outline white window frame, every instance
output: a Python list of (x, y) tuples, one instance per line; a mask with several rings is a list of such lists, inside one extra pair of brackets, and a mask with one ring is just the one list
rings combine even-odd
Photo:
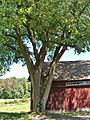
[(70, 81), (72, 82), (66, 82), (66, 86), (77, 86), (86, 85), (90, 85), (90, 81), (72, 81), (74, 82)]

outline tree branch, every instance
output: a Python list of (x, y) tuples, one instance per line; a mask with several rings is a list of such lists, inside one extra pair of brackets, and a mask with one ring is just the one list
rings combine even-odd
[(43, 44), (39, 54), (40, 58), (40, 61), (44, 61), (45, 56), (47, 51), (47, 42), (45, 42), (47, 41), (43, 42)]
[(30, 74), (32, 68), (32, 72), (34, 68), (34, 66), (32, 60), (30, 57), (29, 53), (27, 49), (23, 43), (22, 38), (21, 40), (20, 30), (18, 26), (15, 27), (16, 37), (18, 39), (16, 39), (19, 46), (21, 50), (27, 65), (29, 74)]
[(86, 8), (88, 6), (89, 2), (86, 2), (85, 6), (83, 8), (80, 12), (78, 16), (80, 17)]
[(15, 38), (16, 40), (16, 36), (12, 34), (4, 34), (4, 36), (9, 37)]
[[(11, 34), (4, 34), (4, 36), (9, 37), (11, 37), (17, 39), (17, 37), (15, 35)], [(26, 34), (21, 34), (21, 36), (29, 36)]]
[[(54, 61), (50, 64), (49, 69), (49, 70), (45, 76), (45, 78), (49, 77), (48, 78), (46, 82), (46, 85), (50, 84), (52, 82), (53, 78), (52, 78), (54, 74), (57, 63), (66, 50), (67, 48), (68, 47), (63, 47), (61, 51), (60, 50), (60, 54), (59, 52), (58, 54)], [(45, 88), (44, 90), (46, 90)]]
[(67, 46), (64, 46), (58, 54), (54, 61), (55, 62), (57, 63), (64, 53), (67, 49)]
[(36, 59), (37, 59), (38, 51), (36, 48), (35, 38), (34, 37), (33, 32), (28, 23), (25, 24), (23, 23), (27, 30), (28, 34), (28, 36), (31, 42), (33, 47), (33, 51)]
[[(55, 49), (53, 60), (51, 64), (52, 64), (59, 53), (60, 50), (62, 45), (58, 44), (60, 45), (57, 45), (56, 50)], [(66, 24), (63, 29), (63, 32), (61, 36), (61, 41), (65, 40), (64, 39), (64, 35), (66, 27)]]
[(39, 53), (37, 57), (36, 66), (38, 66), (43, 63), (47, 52), (47, 43), (48, 42), (44, 41)]
[[(78, 15), (79, 19), (80, 17), (90, 2), (87, 2), (86, 0), (85, 5), (79, 13)], [(77, 11), (76, 11), (74, 7), (72, 11), (71, 13), (74, 17), (75, 16)], [(78, 2), (77, 0), (75, 3), (74, 1), (74, 6), (75, 8), (77, 6)]]

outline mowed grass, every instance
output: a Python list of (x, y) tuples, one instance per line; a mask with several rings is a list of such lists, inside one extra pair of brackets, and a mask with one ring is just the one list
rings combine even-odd
[(4, 104), (0, 105), (0, 112), (29, 112), (30, 110), (30, 104), (28, 103), (17, 103), (13, 104)]
[(55, 112), (47, 112), (46, 115), (47, 115), (49, 119), (47, 120), (90, 120), (90, 112), (89, 111), (77, 112), (59, 112), (53, 111)]
[(18, 101), (15, 103), (11, 102), (13, 103), (4, 102), (6, 103), (0, 103), (0, 120), (29, 120), (29, 116), (31, 116), (27, 113), (30, 111), (30, 102), (18, 102)]
[(0, 112), (0, 120), (29, 120), (29, 115), (27, 113), (23, 113), (21, 112), (22, 113), (13, 112), (15, 113), (11, 112), (12, 113), (6, 112)]
[(11, 101), (7, 100), (7, 102), (5, 99), (5, 102), (0, 102), (0, 112), (29, 112), (30, 110), (30, 104), (29, 100), (26, 99), (26, 100), (21, 99), (23, 100), (17, 100), (19, 99)]
[[(0, 103), (0, 120), (33, 120), (31, 119), (32, 117), (32, 116), (36, 113), (32, 114), (29, 113), (30, 109), (30, 102), (18, 102), (14, 103)], [(62, 112), (58, 112), (52, 111), (54, 112), (48, 112), (44, 113), (48, 118), (48, 120), (83, 120), (81, 119), (89, 120), (90, 118), (90, 117), (86, 119), (87, 118), (82, 118), (82, 116), (90, 116), (90, 112), (64, 112), (60, 113)]]

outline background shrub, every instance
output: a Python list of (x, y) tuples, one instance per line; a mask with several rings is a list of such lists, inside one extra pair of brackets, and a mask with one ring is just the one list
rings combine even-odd
[(2, 79), (0, 81), (0, 99), (9, 99), (24, 98), (29, 98), (30, 96), (31, 85), (30, 82), (26, 82), (28, 81), (24, 78), (20, 78), (10, 77), (12, 78)]

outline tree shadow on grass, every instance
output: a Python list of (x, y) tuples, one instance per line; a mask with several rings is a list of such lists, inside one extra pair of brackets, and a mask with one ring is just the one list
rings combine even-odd
[[(90, 120), (90, 117), (83, 116), (83, 118), (81, 114), (81, 116), (77, 116), (80, 115), (72, 112), (70, 113), (52, 113), (48, 112), (47, 111), (46, 116), (49, 116), (47, 117), (51, 119), (49, 120)], [(85, 114), (84, 113), (84, 115), (85, 115)], [(89, 115), (90, 115), (90, 114), (89, 113)]]
[(10, 112), (0, 112), (0, 120), (20, 120), (18, 119), (25, 120), (29, 120), (29, 118), (28, 113), (23, 112), (19, 113), (15, 112), (14, 113)]

